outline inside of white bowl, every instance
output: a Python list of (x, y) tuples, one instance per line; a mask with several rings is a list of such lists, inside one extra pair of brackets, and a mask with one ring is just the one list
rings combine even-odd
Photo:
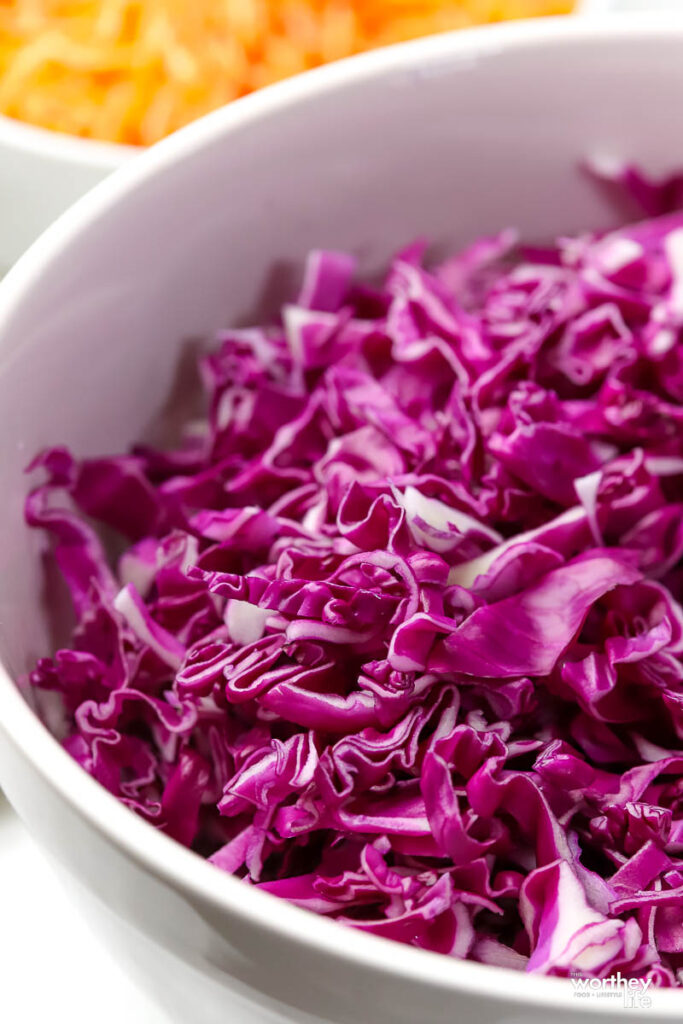
[(683, 165), (683, 140), (676, 130), (683, 77), (679, 38), (616, 29), (608, 44), (576, 20), (556, 33), (543, 24), (464, 34), (456, 45), (446, 37), (335, 66), (230, 106), (142, 157), (55, 226), (6, 280), (0, 312), (0, 476), (5, 491), (0, 513), (0, 654), (16, 678), (51, 644), (44, 613), (43, 540), (24, 526), (22, 508), (28, 482), (23, 470), (37, 449), (61, 442), (82, 455), (120, 451), (149, 432), (177, 382), (180, 355), (189, 339), (209, 337), (218, 327), (273, 313), (291, 285), (292, 274), (312, 246), (354, 250), (365, 272), (377, 272), (393, 251), (420, 235), (441, 252), (512, 224), (533, 240), (616, 223), (620, 213), (580, 168), (584, 157), (595, 156), (635, 160), (656, 171)]

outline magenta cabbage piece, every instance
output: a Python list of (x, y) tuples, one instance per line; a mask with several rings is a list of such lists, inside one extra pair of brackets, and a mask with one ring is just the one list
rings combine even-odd
[[(356, 283), (350, 256), (316, 251), (309, 259), (301, 292), (273, 326), (224, 331), (200, 367), (209, 402), (206, 423), (191, 425), (180, 451), (162, 452), (141, 446), (124, 455), (78, 460), (62, 447), (43, 452), (30, 467), (43, 477), (26, 502), (27, 522), (48, 531), (77, 614), (72, 646), (39, 661), (31, 677), (37, 703), (61, 701), (60, 739), (85, 770), (147, 821), (247, 883), (355, 928), (455, 957), (546, 974), (606, 977), (615, 972), (675, 987), (683, 975), (683, 215), (676, 213), (607, 234), (562, 239), (552, 248), (524, 250), (512, 231), (479, 242), (430, 272), (418, 244), (397, 255), (379, 287)], [(107, 556), (96, 523), (123, 537), (123, 555)]]

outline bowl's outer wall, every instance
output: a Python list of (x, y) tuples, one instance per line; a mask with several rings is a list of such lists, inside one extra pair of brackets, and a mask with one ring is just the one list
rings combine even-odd
[(135, 153), (132, 148), (93, 142), (61, 135), (16, 122), (0, 115), (0, 263), (0, 273), (4, 273), (52, 221), (91, 188)]
[[(52, 256), (33, 277), (21, 268), (7, 280), (0, 305), (0, 476), (6, 488), (0, 512), (0, 653), (15, 679), (50, 645), (41, 605), (44, 585), (39, 540), (24, 528), (21, 511), (26, 484), (21, 472), (36, 449), (59, 440), (82, 454), (117, 451), (148, 431), (169, 392), (180, 352), (188, 339), (271, 310), (282, 296), (288, 273), (312, 246), (351, 248), (367, 272), (378, 269), (394, 249), (423, 234), (443, 250), (513, 223), (530, 239), (614, 224), (620, 215), (577, 166), (584, 155), (633, 157), (655, 171), (683, 164), (683, 136), (672, 128), (679, 122), (683, 77), (680, 34), (663, 31), (589, 38), (588, 30), (536, 27), (476, 34), (403, 48), (401, 60), (377, 55), (311, 76), (307, 99), (297, 85), (255, 96), (208, 120), (212, 131), (194, 127), (135, 164), (159, 171), (135, 178), (116, 200), (56, 251), (56, 232), (45, 245)], [(236, 922), (228, 911), (184, 893), (181, 879), (173, 889), (112, 842), (46, 780), (22, 746), (7, 737), (0, 747), (0, 781), (35, 835), (77, 879), (92, 906), (108, 905), (99, 915), (113, 935), (117, 917), (151, 938), (139, 955), (146, 976), (193, 1003), (191, 1024), (209, 1024), (226, 1010), (224, 987), (265, 992), (256, 998), (290, 1007), (291, 1019), (304, 1021), (303, 1011), (334, 1022), (404, 1024), (417, 1022), (548, 1020), (548, 1009), (508, 1008), (492, 995), (454, 996), (447, 986), (400, 981), (292, 940), (287, 946), (270, 926)], [(340, 950), (354, 939), (340, 929)], [(573, 1013), (551, 1013), (558, 1024)]]

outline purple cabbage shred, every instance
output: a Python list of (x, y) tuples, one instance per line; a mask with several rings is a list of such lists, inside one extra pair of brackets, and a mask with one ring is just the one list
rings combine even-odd
[[(561, 239), (553, 248), (524, 250), (511, 231), (479, 242), (430, 271), (417, 244), (394, 258), (380, 287), (356, 283), (352, 258), (342, 253), (314, 252), (300, 293), (272, 326), (223, 331), (200, 365), (209, 411), (176, 452), (139, 447), (124, 455), (79, 460), (63, 447), (43, 451), (31, 466), (43, 479), (26, 500), (26, 521), (50, 534), (54, 555), (72, 595), (76, 619), (71, 646), (39, 661), (30, 678), (39, 702), (60, 701), (59, 739), (84, 769), (145, 820), (245, 882), (364, 931), (458, 958), (552, 975), (628, 976), (676, 987), (683, 970), (683, 214), (668, 214), (612, 233)], [(98, 523), (124, 540), (116, 560), (105, 549)], [(656, 213), (665, 201), (637, 180)]]

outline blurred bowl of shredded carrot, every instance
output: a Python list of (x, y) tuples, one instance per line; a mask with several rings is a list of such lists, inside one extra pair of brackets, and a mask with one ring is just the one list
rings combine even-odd
[(572, 0), (0, 0), (0, 275), (63, 210), (131, 156), (203, 114), (262, 87), (316, 66), (373, 48), (430, 34), (500, 20), (566, 13), (576, 5)]
[(137, 146), (147, 146), (207, 112), (263, 86), (327, 62), (387, 44), (437, 32), (494, 21), (568, 12), (574, 5), (566, 0), (0, 0), (0, 113), (23, 122), (75, 136)]

